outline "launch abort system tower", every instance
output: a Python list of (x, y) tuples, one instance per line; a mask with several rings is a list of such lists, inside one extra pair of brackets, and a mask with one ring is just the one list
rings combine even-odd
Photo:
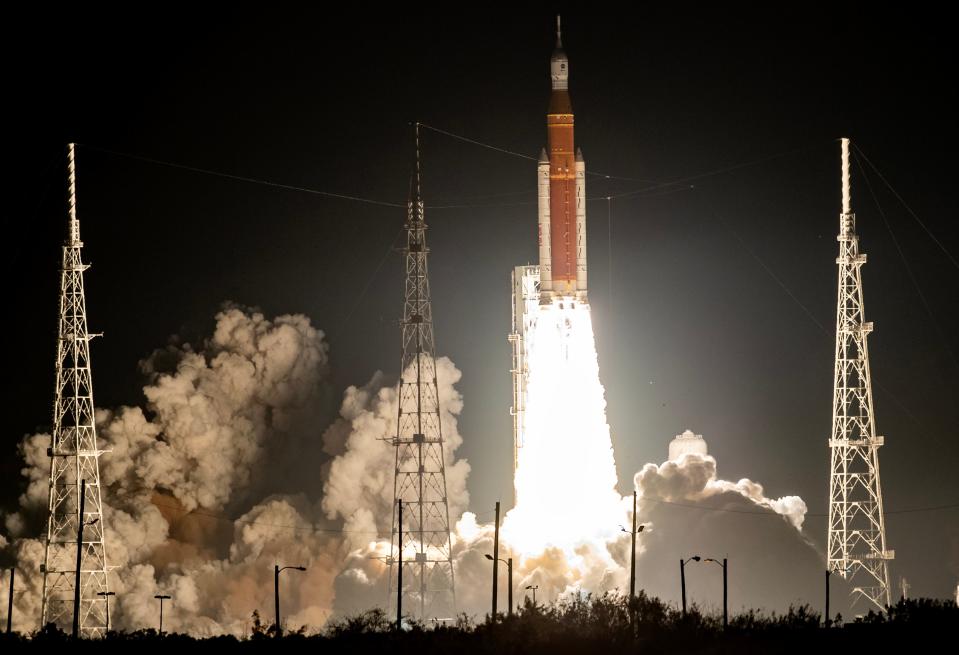
[[(106, 596), (98, 594), (108, 591), (107, 571), (98, 461), (101, 454), (97, 444), (89, 345), (93, 336), (88, 331), (85, 305), (84, 272), (88, 267), (82, 260), (79, 220), (77, 216), (75, 146), (70, 144), (68, 150), (69, 200), (68, 232), (62, 251), (62, 260), (56, 364), (56, 379), (51, 446), (47, 451), (51, 459), (45, 562), (42, 567), (43, 583), (41, 627), (51, 622), (64, 629), (75, 619), (82, 636), (102, 636), (107, 630)], [(78, 543), (78, 535), (82, 532), (82, 543)], [(79, 615), (74, 619), (75, 603)], [(81, 489), (85, 489), (84, 498), (80, 499)]]
[(829, 442), (831, 453), (828, 536), (828, 565), (830, 570), (853, 582), (853, 604), (863, 598), (880, 610), (892, 603), (888, 564), (894, 557), (894, 551), (887, 550), (879, 469), (878, 450), (885, 440), (876, 433), (867, 338), (874, 324), (865, 321), (861, 271), (867, 256), (859, 251), (851, 202), (848, 139), (842, 139), (842, 213), (840, 217), (837, 312), (832, 430)]
[[(402, 605), (423, 620), (452, 618), (455, 614), (454, 578), (445, 470), (445, 448), (441, 425), (441, 410), (438, 389), (427, 260), (426, 229), (424, 206), (420, 191), (419, 125), (415, 129), (415, 158), (406, 223), (404, 314), (401, 321), (402, 353), (398, 394), (397, 433), (391, 441), (395, 448), (395, 470), (390, 562), (389, 603), (395, 609), (398, 580), (402, 578)], [(403, 525), (399, 526), (399, 500), (403, 506), (402, 515)], [(398, 576), (401, 565), (403, 576)]]

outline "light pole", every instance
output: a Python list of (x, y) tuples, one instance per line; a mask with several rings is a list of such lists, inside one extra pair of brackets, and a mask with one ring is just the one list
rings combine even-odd
[(275, 564), (274, 569), (275, 613), (275, 632), (276, 638), (280, 638), (282, 634), (281, 628), (280, 617), (279, 583), (279, 575), (282, 570), (291, 569), (302, 571), (306, 571), (306, 568), (302, 566), (287, 566), (281, 567)]
[(10, 571), (10, 582), (9, 587), (8, 608), (6, 632), (9, 636), (12, 631), (12, 616), (13, 606), (14, 590), (15, 568), (11, 566)]
[(727, 573), (727, 559), (725, 558), (720, 562), (713, 558), (706, 558), (703, 562), (712, 562), (722, 567), (723, 573), (723, 626), (725, 630), (728, 626), (728, 607), (727, 602), (728, 598)]
[(116, 595), (115, 592), (110, 591), (106, 592), (98, 592), (97, 595), (103, 597), (106, 602), (106, 631), (109, 632), (110, 630), (110, 604), (109, 597)]
[(162, 628), (163, 626), (163, 601), (171, 599), (171, 596), (159, 594), (154, 596), (154, 598), (160, 600), (160, 610), (159, 631), (158, 636), (163, 637), (163, 632)]
[(636, 580), (635, 570), (636, 535), (644, 530), (646, 524), (642, 524), (637, 527), (636, 507), (637, 503), (637, 492), (633, 492), (633, 500), (632, 530), (628, 530), (621, 525), (621, 531), (631, 533), (631, 556), (630, 579), (630, 589), (629, 596), (631, 600), (635, 595), (635, 578)]
[(397, 540), (398, 548), (397, 554), (398, 566), (397, 573), (396, 628), (397, 632), (402, 631), (402, 604), (403, 582), (403, 502), (401, 498), (398, 501), (398, 509), (397, 530), (398, 536)]
[[(513, 569), (512, 567), (513, 561), (511, 557), (506, 560), (500, 558), (499, 561), (505, 563), (508, 569), (508, 616), (512, 616), (513, 612)], [(485, 557), (492, 562), (494, 559), (492, 555), (486, 554)]]
[(693, 556), (685, 560), (681, 559), (680, 563), (681, 575), (681, 587), (682, 609), (683, 618), (685, 617), (687, 612), (685, 579), (684, 566), (690, 561), (694, 561), (699, 562), (702, 558), (698, 556)]
[(536, 590), (539, 588), (538, 585), (529, 585), (524, 589), (528, 590), (532, 590), (533, 594), (533, 602), (534, 608), (536, 605)]
[(828, 568), (825, 573), (825, 594), (826, 592), (825, 601), (825, 627), (830, 628), (830, 580), (831, 572)]
[(499, 547), (500, 509), (500, 503), (498, 500), (495, 505), (494, 541), (493, 552), (492, 556), (487, 555), (493, 562), (492, 596), (491, 621), (495, 625), (497, 614), (498, 576), (498, 562), (500, 561), (498, 557)]

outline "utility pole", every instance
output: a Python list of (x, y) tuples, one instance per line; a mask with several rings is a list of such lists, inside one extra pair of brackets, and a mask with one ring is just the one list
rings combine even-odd
[(687, 613), (686, 594), (685, 577), (684, 570), (685, 562), (682, 558), (680, 561), (681, 579), (681, 587), (682, 609), (682, 614), (685, 619)]
[(396, 608), (397, 612), (396, 619), (396, 628), (399, 632), (402, 628), (402, 606), (403, 584), (403, 554), (402, 550), (403, 538), (402, 524), (403, 526), (403, 502), (401, 497), (398, 501), (397, 513), (398, 517), (397, 525), (398, 529), (398, 542), (400, 545), (398, 552), (398, 574), (397, 591)]
[(159, 630), (158, 636), (161, 637), (163, 636), (163, 601), (166, 600), (171, 599), (171, 596), (167, 595), (159, 594), (154, 596), (154, 598), (160, 600)]
[(493, 571), (492, 594), (492, 600), (491, 621), (495, 625), (497, 613), (498, 577), (498, 555), (499, 539), (500, 517), (500, 503), (498, 500), (495, 504), (494, 539), (493, 554)]
[(513, 559), (511, 557), (507, 559), (508, 573), (508, 604), (509, 602), (508, 616), (513, 616)]
[(831, 572), (828, 568), (825, 573), (825, 627), (829, 628), (831, 624), (830, 613), (830, 580)]
[(494, 583), (493, 587), (494, 591), (494, 616), (495, 618), (496, 596), (497, 590), (496, 579), (497, 572), (496, 562), (501, 561), (507, 565), (508, 569), (508, 615), (512, 617), (513, 611), (513, 562), (512, 557), (505, 560), (493, 557), (495, 555), (486, 554), (485, 557), (494, 563)]
[(275, 636), (279, 639), (282, 635), (280, 609), (279, 586), (279, 576), (282, 571), (288, 569), (292, 569), (301, 571), (305, 571), (307, 569), (302, 566), (285, 566), (281, 567), (275, 563), (274, 568), (275, 612)]
[(634, 489), (633, 496), (632, 528), (631, 533), (631, 554), (630, 577), (630, 601), (635, 597), (635, 559), (636, 537), (637, 530), (636, 521), (637, 493)]
[(727, 602), (728, 598), (727, 589), (727, 560), (725, 557), (722, 562), (720, 562), (713, 558), (706, 558), (703, 562), (712, 562), (722, 567), (723, 573), (723, 626), (725, 630), (728, 626), (728, 619)]
[(842, 188), (842, 212), (840, 216), (838, 275), (832, 428), (828, 443), (831, 455), (828, 522), (828, 568), (845, 579), (852, 579), (853, 604), (862, 598), (880, 611), (892, 603), (892, 591), (889, 579), (889, 561), (894, 559), (894, 550), (887, 549), (879, 466), (878, 451), (885, 441), (876, 431), (867, 337), (873, 329), (873, 323), (865, 321), (861, 268), (866, 262), (866, 255), (860, 252), (856, 230), (856, 217), (852, 210), (849, 162), (849, 139), (842, 138), (841, 144)]
[(81, 480), (79, 500), (79, 511), (78, 518), (75, 578), (74, 591), (74, 609), (72, 633), (72, 637), (76, 640), (79, 636), (80, 616), (81, 581), (83, 546), (83, 529), (85, 524), (84, 509), (85, 511), (86, 480)]
[(684, 560), (685, 559), (680, 559), (681, 584), (682, 612), (684, 619), (687, 613), (686, 595), (685, 574), (684, 569), (686, 564), (690, 561), (700, 562), (701, 557), (697, 555)]
[(12, 617), (13, 607), (14, 589), (15, 567), (11, 567), (10, 572), (9, 597), (8, 598), (8, 608), (6, 632), (9, 636), (12, 632)]
[(727, 558), (724, 558), (722, 563), (723, 575), (723, 624), (724, 630), (728, 628), (728, 565)]

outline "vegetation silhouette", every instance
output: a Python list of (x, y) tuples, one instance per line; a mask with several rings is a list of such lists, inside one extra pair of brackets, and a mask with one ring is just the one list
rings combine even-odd
[(486, 614), (480, 622), (463, 613), (450, 621), (405, 620), (402, 629), (396, 630), (394, 619), (378, 608), (330, 621), (322, 630), (311, 632), (306, 626), (285, 632), (277, 639), (274, 625), (264, 623), (258, 611), (252, 613), (249, 635), (242, 638), (227, 635), (202, 638), (169, 632), (160, 637), (154, 628), (125, 632), (111, 632), (102, 640), (83, 639), (78, 643), (51, 624), (31, 634), (0, 635), (1, 652), (42, 652), (62, 644), (80, 652), (120, 652), (131, 648), (176, 650), (177, 654), (223, 649), (251, 652), (281, 651), (365, 654), (438, 652), (465, 655), (476, 653), (565, 655), (575, 653), (711, 654), (716, 653), (825, 653), (871, 649), (879, 652), (952, 643), (955, 627), (959, 622), (959, 609), (954, 601), (926, 599), (902, 600), (882, 613), (872, 611), (845, 624), (836, 616), (831, 627), (824, 627), (823, 616), (808, 605), (793, 606), (783, 615), (748, 609), (731, 616), (728, 629), (723, 629), (721, 615), (710, 614), (693, 604), (684, 617), (680, 610), (642, 592), (632, 600), (616, 593), (574, 595), (549, 604), (534, 604), (527, 598), (511, 617), (501, 613), (494, 624)]

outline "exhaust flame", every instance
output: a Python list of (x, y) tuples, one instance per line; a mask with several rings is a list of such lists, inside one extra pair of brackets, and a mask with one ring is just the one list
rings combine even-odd
[(541, 307), (528, 339), (528, 382), (525, 439), (519, 452), (515, 478), (516, 506), (506, 517), (502, 530), (504, 540), (520, 553), (529, 556), (540, 553), (547, 547), (561, 548), (569, 558), (583, 543), (604, 544), (615, 537), (624, 518), (620, 497), (615, 489), (617, 480), (614, 457), (605, 412), (606, 402), (600, 378), (589, 305), (566, 298)]

